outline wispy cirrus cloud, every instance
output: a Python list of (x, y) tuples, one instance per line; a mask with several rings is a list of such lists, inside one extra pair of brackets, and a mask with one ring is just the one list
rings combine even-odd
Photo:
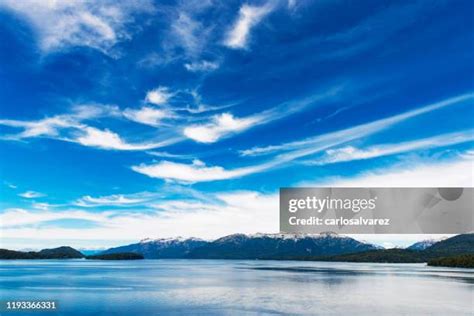
[(474, 141), (474, 130), (468, 130), (459, 132), (443, 134), (430, 137), (392, 144), (381, 144), (370, 146), (366, 148), (357, 148), (353, 146), (347, 146), (339, 148), (329, 149), (325, 151), (324, 155), (313, 160), (306, 161), (305, 164), (312, 165), (324, 165), (332, 163), (343, 162), (358, 160), (362, 160), (387, 156), (419, 150), (449, 146)]
[(26, 191), (21, 193), (17, 195), (19, 196), (28, 199), (32, 199), (36, 198), (45, 197), (46, 195), (42, 193), (34, 191)]
[[(286, 117), (303, 110), (310, 106), (326, 101), (337, 98), (339, 94), (343, 92), (343, 86), (337, 85), (322, 92), (317, 92), (308, 96), (292, 101), (284, 102), (266, 110), (244, 117), (236, 117), (230, 113), (223, 113), (210, 117), (207, 121), (187, 126), (183, 129), (183, 134), (190, 139), (203, 143), (213, 143), (230, 136), (254, 127), (261, 125)], [(211, 109), (210, 107), (206, 106), (206, 108)]]
[(272, 154), (289, 151), (302, 150), (308, 149), (309, 151), (316, 146), (327, 147), (329, 143), (331, 147), (345, 142), (363, 137), (388, 128), (402, 121), (442, 108), (474, 100), (474, 93), (465, 94), (450, 98), (409, 111), (396, 115), (346, 129), (299, 140), (282, 144), (262, 147), (256, 147), (240, 151), (241, 156), (256, 156)]
[(206, 60), (201, 60), (203, 61), (198, 61), (189, 63), (185, 63), (184, 66), (188, 71), (193, 72), (207, 72), (215, 70), (219, 68), (219, 63)]
[[(88, 120), (95, 119), (106, 116), (111, 117), (120, 117), (124, 114), (117, 107), (105, 105), (89, 105), (74, 107), (71, 113), (57, 115), (38, 120), (30, 121), (25, 121), (4, 119), (0, 119), (0, 125), (21, 129), (24, 131), (14, 134), (8, 134), (1, 137), (4, 140), (21, 140), (41, 137), (55, 139), (68, 142), (76, 143), (84, 146), (110, 150), (123, 150), (127, 151), (142, 150), (148, 150), (165, 146), (169, 144), (177, 141), (177, 138), (170, 138), (160, 141), (152, 141), (132, 143), (125, 140), (118, 134), (108, 129), (101, 129), (91, 126), (86, 123)], [(137, 119), (143, 119), (143, 117), (137, 117)]]
[(155, 105), (162, 105), (168, 102), (169, 99), (174, 95), (170, 90), (168, 87), (160, 86), (147, 92), (146, 96), (145, 101)]
[(206, 164), (198, 160), (194, 160), (192, 164), (180, 163), (169, 161), (162, 161), (156, 164), (147, 165), (143, 164), (135, 166), (132, 166), (132, 170), (150, 177), (176, 181), (181, 182), (188, 182), (192, 183), (197, 182), (203, 182), (229, 179), (241, 177), (250, 174), (263, 170), (266, 166), (254, 166), (246, 168), (240, 168), (228, 170), (218, 166), (206, 166)]
[(148, 55), (140, 64), (151, 66), (163, 66), (174, 63), (180, 63), (188, 70), (193, 72), (210, 71), (214, 70), (218, 64), (208, 61), (209, 55), (217, 56), (213, 49), (212, 40), (216, 32), (216, 21), (213, 19), (203, 19), (202, 16), (206, 15), (209, 11), (217, 8), (216, 3), (210, 0), (199, 1), (193, 0), (186, 1), (176, 1), (173, 5), (157, 4), (163, 14), (163, 17), (166, 22), (163, 32), (163, 38), (159, 52), (154, 52)]
[(230, 48), (235, 49), (243, 49), (247, 47), (250, 36), (251, 30), (262, 21), (262, 19), (272, 11), (274, 7), (269, 1), (268, 3), (262, 6), (254, 6), (245, 4), (240, 7), (239, 14), (237, 19), (234, 23), (232, 27), (228, 32), (224, 41), (224, 45)]
[(147, 106), (137, 109), (124, 109), (123, 115), (128, 119), (135, 122), (156, 127), (160, 126), (162, 120), (174, 117), (173, 113), (166, 109), (160, 109), (154, 108)]
[(111, 150), (138, 151), (148, 150), (165, 146), (177, 141), (174, 139), (170, 139), (159, 142), (130, 143), (125, 141), (117, 134), (107, 129), (103, 130), (88, 126), (85, 126), (80, 129), (78, 137), (66, 139), (66, 140), (90, 147), (94, 147), (102, 149)]
[(167, 152), (161, 151), (147, 151), (146, 153), (152, 156), (164, 158), (180, 159), (185, 160), (195, 160), (195, 159), (194, 155), (190, 154), (175, 154)]
[(439, 162), (430, 162), (423, 164), (418, 162), (408, 167), (405, 165), (366, 171), (349, 177), (331, 177), (313, 182), (306, 182), (306, 184), (314, 185), (338, 187), (470, 187), (474, 186), (474, 177), (472, 173), (474, 166), (474, 161), (471, 156), (471, 159), (464, 158)]
[(219, 115), (215, 115), (210, 123), (189, 126), (184, 128), (183, 132), (185, 136), (196, 141), (204, 143), (211, 143), (215, 142), (224, 136), (233, 133), (239, 132), (247, 129), (262, 121), (263, 117), (257, 116), (242, 118), (237, 118), (229, 113), (224, 113)]
[(135, 197), (127, 196), (120, 194), (116, 195), (103, 196), (97, 197), (93, 197), (88, 195), (81, 198), (77, 200), (74, 204), (78, 206), (85, 207), (111, 206), (129, 206), (139, 204), (148, 200), (142, 196), (141, 197), (137, 196)]
[[(426, 113), (457, 104), (474, 100), (474, 94), (470, 93), (451, 98), (396, 115), (346, 129), (325, 134), (295, 142), (280, 145), (261, 148), (255, 148), (241, 154), (248, 155), (275, 154), (272, 158), (262, 163), (234, 169), (226, 169), (220, 166), (207, 166), (201, 162), (190, 164), (186, 164), (164, 161), (154, 164), (133, 166), (132, 170), (146, 175), (155, 178), (188, 182), (201, 182), (231, 179), (265, 171), (276, 167), (280, 167), (294, 160), (312, 155), (349, 142), (369, 136), (389, 128), (399, 123)], [(437, 146), (442, 146), (449, 142), (463, 142), (472, 139), (469, 135), (459, 135), (455, 138), (451, 135), (446, 137), (440, 136)], [(411, 143), (411, 148), (421, 147), (420, 142), (416, 146)]]
[(0, 224), (2, 228), (10, 228), (14, 229), (20, 226), (36, 224), (37, 225), (46, 222), (55, 220), (66, 219), (88, 220), (97, 221), (105, 220), (111, 213), (109, 212), (97, 213), (75, 210), (62, 211), (62, 212), (38, 210), (31, 210), (19, 208), (15, 208), (11, 209), (7, 209), (2, 213), (0, 215)]
[[(234, 233), (278, 232), (278, 213), (274, 211), (278, 206), (278, 200), (276, 195), (266, 195), (251, 191), (220, 192), (212, 196), (212, 202), (202, 202), (195, 200), (169, 201), (160, 203), (154, 210), (146, 213), (136, 212), (117, 211), (93, 212), (74, 210), (54, 211), (39, 211), (23, 209), (8, 209), (0, 215), (0, 224), (2, 231), (2, 238), (30, 238), (39, 239), (44, 241), (54, 239), (61, 243), (64, 238), (69, 238), (84, 242), (85, 246), (91, 239), (114, 240), (126, 240), (134, 241), (149, 237), (176, 237), (176, 223), (180, 223), (180, 235), (186, 237), (215, 238)], [(80, 228), (63, 227), (58, 222), (62, 220), (85, 220), (93, 224), (88, 227)], [(216, 227), (209, 231), (209, 226)]]
[(97, 2), (88, 0), (82, 1), (59, 1), (25, 0), (21, 1), (7, 0), (0, 3), (0, 8), (8, 9), (24, 17), (33, 27), (38, 36), (41, 49), (46, 52), (59, 50), (71, 46), (87, 46), (109, 54), (111, 48), (118, 42), (129, 39), (132, 34), (131, 30), (126, 26), (133, 21), (135, 15), (147, 12), (155, 12), (152, 2), (147, 0), (138, 2), (120, 2), (106, 0)]
[(42, 203), (33, 203), (32, 206), (34, 209), (43, 210), (48, 210), (54, 207), (54, 206), (48, 203), (40, 202)]
[[(277, 233), (279, 224), (278, 213), (278, 196), (277, 192), (265, 194), (253, 191), (232, 191), (206, 195), (209, 200), (205, 202), (193, 199), (164, 201), (156, 205), (154, 211), (143, 213), (139, 212), (109, 211), (104, 212), (76, 210), (50, 211), (46, 210), (8, 209), (0, 214), (0, 224), (2, 231), (2, 238), (20, 240), (25, 237), (30, 244), (32, 239), (43, 242), (54, 239), (58, 246), (67, 238), (73, 239), (85, 246), (90, 246), (90, 241), (100, 238), (103, 242), (128, 240), (132, 242), (148, 237), (154, 238), (177, 236), (176, 223), (180, 223), (180, 235), (186, 237), (197, 237), (211, 239), (235, 233)], [(471, 187), (474, 180), (472, 174), (473, 160), (456, 160), (412, 165), (408, 168), (399, 166), (379, 169), (348, 177), (328, 178), (306, 183), (305, 185), (324, 185), (334, 187), (380, 187), (386, 185), (400, 187), (451, 187)], [(57, 223), (61, 220), (86, 220), (95, 224), (88, 227), (79, 228), (64, 227)], [(209, 227), (215, 227), (210, 231)]]
[(3, 136), (2, 139), (17, 139), (47, 136), (58, 136), (61, 129), (72, 128), (80, 128), (80, 122), (107, 116), (117, 116), (121, 114), (117, 106), (98, 104), (81, 104), (72, 107), (71, 113), (55, 115), (38, 120), (27, 121), (7, 119), (0, 119), (0, 125), (23, 129), (21, 133)]
[(4, 183), (8, 188), (13, 189), (13, 190), (18, 188), (18, 186), (9, 182), (4, 182)]
[(200, 21), (194, 19), (191, 12), (180, 11), (178, 14), (176, 19), (172, 22), (171, 27), (172, 34), (174, 35), (175, 39), (184, 49), (188, 55), (193, 56), (198, 56), (201, 51), (206, 43), (203, 39), (208, 31)]

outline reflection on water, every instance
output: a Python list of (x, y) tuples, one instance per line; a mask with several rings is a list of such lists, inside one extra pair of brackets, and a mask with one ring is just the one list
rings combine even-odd
[[(297, 314), (314, 315), (414, 315), (472, 315), (474, 291), (474, 270), (427, 267), (423, 264), (386, 264), (268, 261), (184, 260), (152, 260), (109, 262), (84, 260), (42, 261), (0, 261), (0, 295), (2, 300), (57, 300), (59, 311), (42, 314), (49, 315), (185, 315), (225, 315), (244, 314), (293, 315)], [(35, 311), (32, 315), (42, 315)]]

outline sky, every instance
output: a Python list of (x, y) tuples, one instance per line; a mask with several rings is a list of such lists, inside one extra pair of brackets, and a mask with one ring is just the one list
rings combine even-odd
[[(150, 238), (181, 236), (211, 239), (234, 233), (274, 233), (279, 231), (278, 188), (283, 187), (314, 186), (430, 187), (474, 186), (474, 102), (473, 5), (471, 1), (277, 1), (105, 1), (0, 0), (0, 247), (23, 249), (65, 245), (90, 249), (108, 247)], [(386, 246), (402, 246), (431, 236), (393, 235), (355, 236)]]

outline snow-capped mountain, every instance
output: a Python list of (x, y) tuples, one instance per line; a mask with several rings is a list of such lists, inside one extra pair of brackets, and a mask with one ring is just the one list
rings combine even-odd
[(326, 256), (358, 252), (377, 249), (374, 245), (363, 243), (351, 238), (330, 233), (311, 235), (303, 234), (254, 234), (250, 235), (240, 234), (234, 234), (220, 238), (201, 247), (195, 249), (187, 256), (191, 258), (228, 259), (281, 259), (288, 258)]
[(102, 254), (107, 254), (129, 252), (133, 252), (141, 254), (148, 259), (173, 258), (183, 258), (187, 256), (192, 249), (203, 246), (209, 242), (196, 238), (188, 238), (178, 237), (176, 238), (146, 239), (142, 240), (138, 243), (117, 247), (103, 251)]
[(417, 242), (413, 244), (406, 248), (406, 249), (420, 251), (424, 250), (430, 247), (436, 243), (440, 241), (441, 240), (430, 239), (429, 240), (425, 240)]
[(268, 234), (258, 233), (249, 235), (243, 234), (233, 234), (211, 241), (207, 241), (196, 238), (177, 238), (145, 239), (137, 243), (109, 249), (102, 253), (105, 254), (127, 252), (134, 252), (142, 254), (146, 258), (150, 259), (169, 258), (198, 258), (229, 259), (271, 259), (292, 258), (312, 256), (326, 256), (358, 252), (378, 249), (374, 245), (358, 241), (349, 237), (342, 236), (332, 233), (316, 234), (312, 235), (306, 234)]

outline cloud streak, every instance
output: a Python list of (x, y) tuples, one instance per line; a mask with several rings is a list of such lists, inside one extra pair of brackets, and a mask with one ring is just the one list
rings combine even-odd
[(263, 18), (267, 15), (273, 10), (273, 6), (268, 3), (262, 6), (253, 6), (246, 4), (242, 5), (239, 11), (239, 15), (232, 28), (228, 32), (224, 41), (224, 45), (232, 49), (243, 49), (247, 47), (250, 35), (251, 30), (262, 21)]
[(117, 134), (108, 130), (101, 130), (93, 127), (85, 126), (80, 129), (80, 135), (76, 138), (69, 139), (69, 141), (80, 144), (84, 146), (90, 147), (94, 147), (107, 150), (139, 151), (148, 150), (161, 147), (168, 145), (174, 141), (173, 139), (167, 140), (161, 142), (139, 143), (129, 143), (125, 141)]
[(45, 194), (34, 191), (28, 191), (18, 194), (18, 196), (28, 199), (31, 199), (43, 197), (47, 196)]
[[(0, 223), (2, 230), (2, 238), (31, 238), (47, 240), (68, 238), (85, 241), (100, 238), (104, 240), (138, 240), (148, 237), (172, 237), (177, 235), (176, 222), (180, 224), (180, 235), (187, 237), (197, 236), (210, 239), (237, 232), (254, 233), (261, 231), (270, 232), (278, 232), (278, 213), (274, 211), (278, 207), (276, 195), (265, 195), (250, 191), (238, 191), (213, 195), (213, 203), (204, 203), (197, 201), (170, 201), (161, 203), (154, 212), (143, 213), (131, 212), (91, 212), (72, 210), (67, 210), (58, 212), (17, 209), (9, 209), (0, 215)], [(60, 220), (87, 220), (94, 224), (86, 228), (67, 228), (51, 224)], [(209, 227), (215, 227), (210, 231)]]
[(174, 94), (166, 87), (161, 86), (159, 87), (151, 90), (147, 92), (146, 96), (145, 101), (155, 105), (162, 105), (168, 102), (168, 101)]
[[(291, 115), (319, 102), (332, 99), (342, 92), (342, 86), (335, 86), (322, 93), (316, 93), (304, 98), (299, 99), (295, 101), (284, 102), (278, 105), (258, 113), (245, 117), (236, 117), (230, 113), (223, 113), (213, 116), (206, 122), (188, 126), (183, 129), (183, 134), (187, 137), (201, 143), (213, 143), (230, 136), (254, 127), (275, 121)], [(214, 107), (204, 106), (205, 109), (211, 110)]]
[(88, 195), (81, 198), (76, 201), (75, 205), (83, 207), (111, 206), (127, 206), (139, 204), (144, 202), (148, 199), (143, 198), (126, 196), (119, 194), (115, 195), (97, 197), (93, 197)]
[[(60, 245), (66, 239), (72, 239), (84, 246), (90, 246), (90, 240), (97, 240), (99, 235), (103, 243), (111, 244), (107, 241), (119, 241), (128, 240), (132, 242), (145, 238), (173, 237), (178, 234), (185, 237), (196, 237), (212, 239), (235, 233), (277, 233), (279, 224), (278, 213), (278, 195), (274, 193), (264, 194), (251, 191), (234, 191), (208, 195), (212, 201), (203, 202), (194, 200), (164, 201), (157, 204), (154, 212), (141, 213), (120, 211), (92, 212), (74, 210), (56, 211), (40, 211), (20, 209), (7, 209), (0, 216), (0, 223), (2, 231), (2, 238), (20, 240), (24, 238), (29, 240), (54, 241)], [(309, 186), (322, 185), (337, 187), (379, 187), (383, 186), (412, 187), (418, 186), (443, 187), (468, 187), (474, 185), (472, 175), (473, 161), (462, 159), (438, 163), (412, 165), (409, 169), (397, 167), (380, 169), (345, 178), (330, 178), (304, 184)], [(83, 228), (63, 227), (55, 223), (60, 220), (86, 220), (96, 224)], [(179, 230), (175, 226), (179, 222)]]
[[(31, 138), (43, 137), (48, 138), (75, 143), (85, 146), (108, 150), (116, 150), (135, 151), (148, 150), (165, 146), (175, 142), (179, 139), (177, 138), (169, 138), (163, 141), (159, 141), (136, 143), (129, 143), (116, 133), (107, 129), (101, 129), (87, 125), (84, 121), (98, 118), (106, 116), (117, 117), (123, 116), (118, 108), (113, 106), (105, 106), (96, 105), (92, 106), (82, 106), (74, 107), (72, 113), (54, 116), (34, 121), (24, 121), (4, 119), (0, 120), (0, 125), (16, 128), (20, 128), (24, 130), (16, 134), (10, 134), (2, 136), (1, 139), (6, 140), (21, 140)], [(154, 123), (158, 124), (158, 119), (155, 113), (135, 111), (126, 111), (126, 115), (135, 120), (140, 120), (150, 124)]]
[(208, 72), (213, 71), (219, 68), (219, 63), (217, 62), (213, 62), (205, 60), (203, 60), (199, 62), (185, 63), (184, 65), (185, 69), (186, 69), (191, 72)]
[(352, 140), (358, 139), (366, 136), (389, 128), (401, 122), (435, 110), (465, 102), (474, 100), (474, 93), (467, 93), (425, 106), (390, 117), (378, 120), (342, 130), (287, 143), (262, 147), (256, 147), (240, 151), (242, 156), (258, 156), (290, 151), (303, 150), (307, 149), (310, 154), (315, 145), (320, 149), (326, 149), (323, 147), (334, 146)]
[(111, 48), (118, 42), (129, 39), (132, 33), (127, 28), (127, 24), (132, 21), (134, 16), (141, 13), (154, 11), (151, 2), (147, 1), (118, 3), (106, 0), (98, 2), (92, 1), (59, 1), (25, 0), (19, 1), (8, 0), (0, 2), (0, 7), (6, 8), (24, 17), (34, 28), (38, 36), (41, 49), (46, 52), (55, 51), (71, 46), (87, 46), (109, 54)]
[(124, 117), (130, 120), (138, 123), (156, 127), (160, 126), (162, 120), (174, 117), (173, 113), (165, 109), (158, 109), (146, 106), (139, 109), (126, 109), (123, 113)]
[(474, 141), (474, 130), (464, 131), (444, 134), (417, 140), (393, 144), (383, 144), (371, 146), (367, 148), (362, 148), (362, 149), (350, 146), (326, 150), (323, 156), (312, 161), (304, 162), (308, 165), (324, 165), (333, 163), (376, 158), (419, 150), (443, 147), (465, 143)]
[(187, 137), (196, 141), (204, 143), (212, 143), (229, 134), (243, 131), (262, 121), (263, 117), (255, 116), (244, 118), (237, 118), (229, 113), (222, 113), (224, 114), (217, 115), (213, 117), (210, 123), (199, 125), (192, 125), (183, 129), (183, 134)]
[[(221, 180), (225, 180), (242, 177), (251, 174), (262, 172), (273, 168), (282, 166), (297, 159), (322, 152), (331, 148), (354, 140), (363, 138), (389, 128), (403, 121), (446, 107), (465, 102), (470, 101), (474, 98), (474, 94), (464, 94), (396, 115), (346, 129), (321, 135), (300, 141), (274, 146), (259, 148), (255, 148), (248, 151), (243, 151), (241, 155), (259, 155), (264, 154), (277, 153), (273, 158), (263, 163), (235, 169), (226, 169), (220, 166), (216, 166), (208, 167), (202, 162), (190, 164), (177, 163), (166, 161), (148, 165), (143, 164), (138, 166), (133, 166), (132, 170), (146, 175), (150, 177), (155, 178), (188, 182), (201, 182)], [(455, 142), (451, 134), (451, 139), (444, 138), (438, 139), (438, 147), (448, 142)], [(470, 140), (469, 136), (456, 135), (457, 141), (462, 142)], [(405, 147), (416, 147), (413, 143), (409, 146), (405, 144)], [(416, 146), (421, 146), (419, 142)]]
[(412, 165), (408, 168), (405, 166), (400, 166), (365, 172), (351, 177), (334, 177), (310, 183), (313, 185), (338, 187), (474, 187), (474, 177), (472, 173), (474, 166), (474, 160), (470, 159), (461, 159), (442, 162)]
[(202, 182), (231, 179), (240, 177), (266, 169), (266, 166), (254, 166), (246, 168), (240, 168), (229, 170), (223, 168), (219, 166), (206, 166), (203, 162), (196, 160), (191, 164), (179, 163), (168, 161), (162, 161), (156, 164), (149, 165), (143, 164), (136, 166), (131, 166), (133, 171), (146, 175), (153, 178), (158, 178), (183, 182)]

